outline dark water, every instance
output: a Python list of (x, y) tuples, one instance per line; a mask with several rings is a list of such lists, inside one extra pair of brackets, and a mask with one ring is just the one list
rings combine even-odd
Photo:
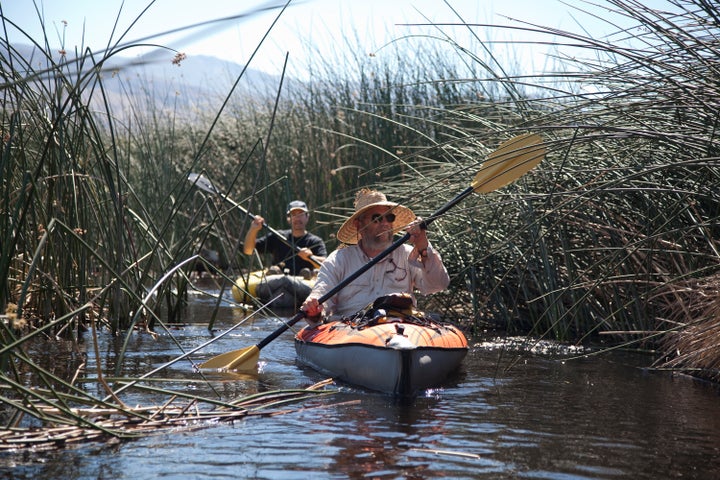
[[(717, 387), (684, 377), (644, 370), (652, 358), (630, 353), (616, 353), (574, 360), (488, 348), (478, 339), (470, 339), (474, 345), (459, 372), (444, 387), (404, 405), (380, 394), (338, 385), (339, 393), (293, 405), (294, 412), (269, 418), (254, 417), (235, 422), (153, 436), (112, 446), (92, 445), (61, 451), (0, 455), (0, 471), (6, 478), (69, 479), (207, 479), (238, 478), (277, 479), (340, 478), (423, 479), (429, 478), (546, 479), (720, 479), (720, 400)], [(262, 373), (255, 379), (211, 382), (226, 400), (261, 390), (304, 387), (324, 378), (295, 363), (291, 332), (286, 333), (261, 351)], [(178, 350), (165, 334), (156, 340), (146, 334), (135, 335), (128, 365), (142, 374), (178, 356)], [(244, 325), (197, 355), (201, 361), (218, 353), (255, 344), (280, 325), (276, 318), (266, 318)], [(178, 381), (195, 375), (188, 364), (181, 361), (159, 376), (180, 379), (165, 387), (206, 392), (203, 385)], [(188, 349), (209, 339), (204, 326), (187, 326), (172, 332)], [(199, 300), (192, 306), (192, 319), (206, 323), (212, 304)], [(240, 311), (225, 307), (218, 320), (224, 329), (243, 318)], [(153, 404), (150, 398), (134, 393), (122, 397), (129, 404)], [(101, 348), (111, 358), (118, 346), (108, 342)]]

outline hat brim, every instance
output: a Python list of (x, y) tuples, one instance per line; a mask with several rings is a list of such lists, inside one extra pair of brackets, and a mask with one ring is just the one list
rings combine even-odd
[(396, 230), (401, 229), (413, 222), (416, 217), (414, 213), (409, 208), (393, 202), (383, 201), (369, 204), (354, 212), (352, 216), (347, 219), (339, 229), (336, 235), (337, 239), (344, 244), (353, 245), (358, 243), (358, 232), (355, 224), (355, 220), (369, 209), (378, 206), (385, 206), (390, 207), (390, 210), (396, 217), (392, 227)]

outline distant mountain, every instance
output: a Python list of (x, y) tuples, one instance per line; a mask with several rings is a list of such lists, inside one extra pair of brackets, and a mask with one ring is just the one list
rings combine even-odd
[[(167, 100), (172, 97), (172, 103), (176, 105), (203, 105), (209, 99), (215, 101), (226, 97), (243, 70), (242, 65), (210, 56), (189, 56), (175, 60), (170, 52), (161, 51), (150, 56), (133, 58), (116, 56), (109, 58), (103, 67), (103, 86), (115, 112), (121, 112), (129, 98), (142, 102), (155, 101), (161, 104), (167, 104)], [(27, 74), (29, 69), (36, 73), (49, 67), (46, 56), (31, 45), (12, 45), (10, 53), (0, 44), (0, 66), (3, 70), (8, 68), (9, 59), (13, 58), (13, 68), (22, 76)], [(280, 83), (280, 77), (248, 68), (240, 79), (233, 95), (247, 95), (275, 94)], [(93, 65), (93, 61), (88, 59), (79, 64), (85, 71)], [(53, 62), (58, 63), (63, 59), (59, 52), (52, 52)], [(100, 57), (95, 55), (94, 62), (100, 61)]]
[[(166, 58), (146, 63), (142, 63), (135, 59), (129, 58), (112, 59), (106, 69), (117, 70), (119, 76), (129, 81), (133, 78), (142, 77), (159, 82), (180, 85), (185, 87), (204, 91), (209, 89), (225, 92), (231, 87), (243, 70), (243, 66), (233, 62), (223, 60), (210, 56), (189, 56), (175, 63), (170, 55)], [(246, 69), (238, 86), (251, 90), (275, 89), (279, 83), (279, 77), (251, 69)]]
[(244, 66), (210, 56), (189, 56), (173, 64), (172, 58), (140, 64), (131, 59), (119, 59), (108, 64), (104, 70), (112, 73), (111, 77), (105, 74), (104, 87), (118, 96), (127, 96), (129, 90), (133, 96), (143, 95), (145, 99), (165, 104), (172, 98), (171, 103), (177, 106), (190, 106), (201, 107), (210, 102), (216, 106), (230, 94), (233, 86), (237, 81), (237, 87), (232, 93), (234, 97), (247, 95), (256, 97), (275, 92), (280, 82), (279, 76), (274, 76), (256, 70), (248, 69), (243, 73)]

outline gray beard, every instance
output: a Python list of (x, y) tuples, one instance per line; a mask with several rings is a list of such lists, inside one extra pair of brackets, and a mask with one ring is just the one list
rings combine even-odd
[(384, 250), (389, 247), (392, 243), (392, 232), (386, 232), (374, 237), (363, 237), (362, 240), (363, 246), (368, 250)]

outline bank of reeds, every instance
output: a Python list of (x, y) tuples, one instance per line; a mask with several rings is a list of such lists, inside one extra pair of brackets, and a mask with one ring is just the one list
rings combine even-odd
[[(720, 45), (720, 25), (715, 6), (703, 1), (669, 2), (658, 9), (636, 1), (607, 1), (609, 24), (614, 16), (631, 20), (635, 26), (604, 39), (541, 28), (559, 44), (575, 44), (582, 49), (572, 58), (565, 58), (561, 74), (545, 73), (534, 78), (539, 93), (525, 101), (523, 110), (514, 103), (494, 102), (517, 114), (510, 131), (520, 127), (543, 133), (552, 151), (541, 170), (482, 204), (458, 222), (451, 232), (479, 232), (468, 239), (457, 235), (444, 236), (453, 252), (465, 257), (453, 270), (481, 299), (477, 320), (491, 326), (499, 323), (513, 331), (579, 342), (590, 340), (660, 349), (667, 363), (657, 363), (717, 379), (716, 367), (720, 352), (715, 347), (718, 260), (720, 164), (718, 160), (718, 70), (713, 60)], [(462, 146), (479, 134), (467, 128), (453, 142)], [(468, 299), (460, 287), (449, 294)]]
[[(172, 131), (172, 122), (145, 117), (115, 110), (117, 105), (105, 84), (128, 62), (117, 57), (134, 46), (115, 44), (100, 53), (80, 47), (71, 52), (45, 38), (37, 39), (24, 35), (26, 43), (0, 38), (0, 94), (3, 98), (0, 125), (1, 138), (0, 233), (0, 366), (3, 389), (1, 414), (8, 434), (2, 439), (3, 445), (29, 447), (57, 445), (99, 437), (127, 438), (149, 428), (168, 428), (176, 421), (200, 419), (197, 403), (207, 402), (199, 396), (190, 396), (186, 407), (173, 407), (172, 421), (165, 410), (181, 392), (164, 392), (170, 400), (155, 409), (136, 411), (127, 408), (106, 379), (123, 375), (125, 350), (132, 333), (141, 330), (163, 332), (173, 338), (169, 325), (181, 319), (192, 272), (200, 265), (214, 273), (218, 262), (208, 258), (206, 245), (222, 219), (219, 205), (202, 195), (187, 181), (187, 171), (202, 158), (202, 148), (196, 147), (193, 156), (178, 158), (180, 133)], [(75, 360), (82, 359), (80, 344), (100, 334), (121, 336), (118, 350), (105, 359), (96, 344), (93, 365), (77, 364), (74, 372), (62, 372), (51, 353), (33, 349), (39, 339), (52, 339), (72, 345), (66, 355)], [(94, 372), (94, 382), (105, 399), (74, 385), (76, 378), (87, 371)], [(23, 27), (2, 16), (3, 31), (24, 36)], [(143, 388), (141, 379), (131, 379), (119, 390)], [(212, 130), (212, 125), (204, 125), (199, 146)], [(200, 221), (198, 213), (212, 211), (209, 222)], [(260, 400), (270, 406), (285, 394)]]

